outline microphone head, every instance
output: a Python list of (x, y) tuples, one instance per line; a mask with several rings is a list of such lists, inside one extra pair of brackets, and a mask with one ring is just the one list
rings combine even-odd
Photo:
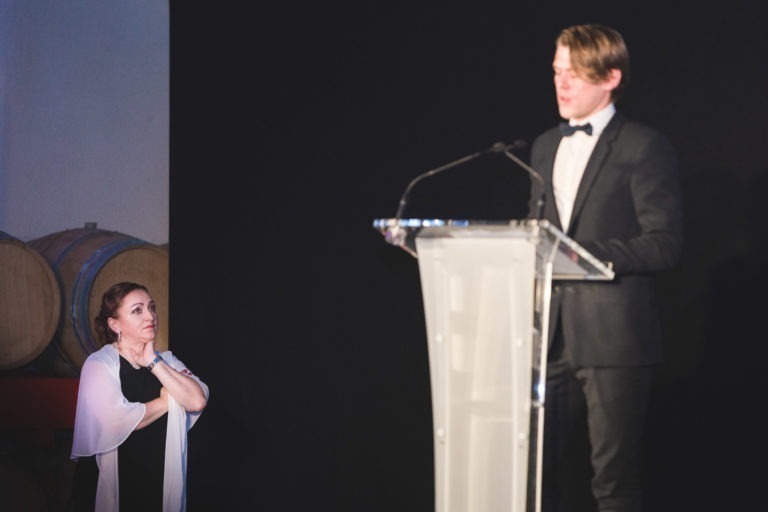
[(511, 150), (514, 149), (523, 149), (527, 147), (529, 143), (525, 140), (519, 139), (515, 141), (507, 148)]
[(495, 153), (500, 153), (506, 150), (507, 148), (507, 144), (503, 142), (496, 142), (491, 146), (490, 151), (490, 152)]
[(500, 153), (506, 151), (520, 149), (524, 149), (527, 145), (527, 141), (519, 139), (510, 144), (507, 144), (503, 142), (497, 142), (492, 145), (489, 151), (493, 153)]

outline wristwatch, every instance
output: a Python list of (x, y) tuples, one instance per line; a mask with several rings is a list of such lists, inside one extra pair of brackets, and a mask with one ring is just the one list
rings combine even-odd
[(164, 360), (162, 358), (160, 355), (157, 355), (155, 359), (146, 367), (150, 372), (156, 364)]

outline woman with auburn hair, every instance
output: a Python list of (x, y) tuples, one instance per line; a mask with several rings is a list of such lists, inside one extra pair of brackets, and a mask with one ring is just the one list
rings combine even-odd
[(73, 503), (75, 510), (117, 511), (148, 510), (177, 511), (185, 510), (187, 432), (194, 424), (207, 404), (209, 393), (207, 385), (196, 376), (169, 350), (158, 354), (154, 347), (159, 322), (155, 302), (145, 285), (123, 282), (114, 285), (103, 294), (100, 311), (96, 318), (96, 329), (104, 346), (86, 359), (81, 371), (71, 458), (78, 461), (74, 478)]

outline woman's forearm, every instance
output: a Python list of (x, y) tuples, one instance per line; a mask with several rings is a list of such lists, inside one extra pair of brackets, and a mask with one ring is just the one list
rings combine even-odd
[(139, 430), (154, 422), (168, 411), (167, 399), (162, 396), (145, 403), (145, 413), (142, 419), (137, 426), (135, 430)]
[(152, 367), (151, 371), (163, 385), (171, 396), (186, 410), (192, 412), (202, 411), (207, 406), (207, 400), (204, 392), (200, 385), (192, 378), (182, 374), (171, 367), (162, 360)]

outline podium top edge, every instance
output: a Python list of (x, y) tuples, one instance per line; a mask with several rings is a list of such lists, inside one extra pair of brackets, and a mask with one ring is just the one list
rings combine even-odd
[(515, 219), (507, 220), (481, 220), (459, 219), (432, 219), (410, 218), (406, 219), (390, 218), (380, 218), (373, 221), (373, 227), (378, 229), (398, 227), (409, 228), (442, 227), (461, 227), (480, 226), (484, 227), (495, 226), (501, 227), (516, 226), (533, 226), (540, 225), (546, 228), (551, 224), (546, 220), (523, 219), (519, 220)]

